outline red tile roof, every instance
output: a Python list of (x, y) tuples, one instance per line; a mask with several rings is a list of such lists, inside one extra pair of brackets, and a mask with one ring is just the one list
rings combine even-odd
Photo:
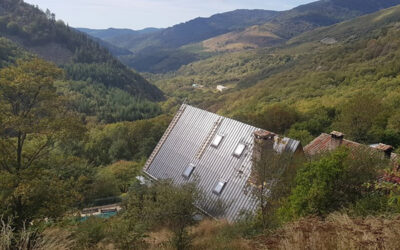
[[(341, 139), (343, 134), (335, 131), (330, 134), (323, 133), (312, 141), (308, 145), (304, 147), (304, 151), (306, 155), (311, 156), (316, 155), (322, 153), (331, 151), (341, 146), (345, 146), (351, 149), (355, 149), (361, 146), (367, 147), (367, 145), (362, 144), (352, 141), (344, 139)], [(394, 166), (396, 171), (400, 171), (400, 158), (398, 154), (392, 153), (393, 147), (389, 145), (386, 145), (381, 143), (377, 145), (370, 146), (371, 149), (377, 150), (381, 152), (390, 153), (390, 158)]]
[(393, 150), (393, 147), (389, 145), (386, 145), (381, 143), (379, 144), (374, 148), (381, 150), (385, 152), (391, 150)]
[[(354, 148), (362, 146), (363, 145), (356, 142), (344, 139), (341, 139), (333, 138), (331, 134), (322, 133), (319, 137), (315, 138), (311, 143), (304, 147), (304, 151), (306, 155), (310, 155), (310, 156), (326, 152), (328, 152), (335, 149), (340, 146), (346, 146), (350, 148)], [(339, 132), (336, 133), (340, 133), (342, 136), (343, 134)]]

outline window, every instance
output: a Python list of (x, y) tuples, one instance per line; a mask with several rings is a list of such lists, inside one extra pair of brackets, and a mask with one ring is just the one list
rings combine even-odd
[(222, 192), (226, 184), (226, 181), (219, 181), (215, 187), (213, 191), (214, 194), (220, 195)]
[(214, 138), (211, 144), (213, 147), (217, 148), (220, 144), (224, 136), (222, 135), (217, 134)]
[(235, 150), (233, 155), (239, 158), (239, 156), (240, 158), (242, 154), (245, 149), (246, 145), (242, 143), (239, 143)]
[(195, 168), (195, 165), (194, 164), (190, 164), (185, 170), (182, 175), (184, 177), (188, 179), (189, 179), (193, 172)]

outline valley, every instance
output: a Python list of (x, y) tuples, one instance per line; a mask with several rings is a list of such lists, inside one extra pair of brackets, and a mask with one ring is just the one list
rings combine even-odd
[(0, 0), (0, 250), (91, 249), (397, 249), (400, 232), (397, 225), (400, 211), (400, 0), (321, 0), (284, 10), (240, 9), (197, 18), (170, 27), (137, 29), (119, 28), (96, 29), (71, 27), (52, 12), (20, 0)]

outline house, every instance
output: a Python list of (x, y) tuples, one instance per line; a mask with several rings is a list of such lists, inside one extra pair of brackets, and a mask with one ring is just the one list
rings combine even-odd
[[(180, 108), (146, 163), (144, 167), (144, 173), (154, 180), (171, 179), (175, 185), (179, 185), (196, 180), (199, 188), (202, 192), (204, 197), (195, 204), (203, 213), (215, 218), (222, 218), (232, 221), (237, 220), (243, 212), (254, 212), (258, 204), (251, 191), (254, 185), (249, 185), (249, 179), (251, 175), (253, 162), (253, 151), (257, 152), (263, 148), (255, 149), (261, 145), (271, 145), (276, 152), (303, 152), (299, 141), (279, 137), (274, 134), (232, 119), (227, 118), (184, 104)], [(258, 143), (263, 140), (271, 143)]]
[(369, 145), (369, 146), (352, 141), (344, 139), (344, 134), (340, 132), (334, 131), (329, 134), (323, 133), (318, 137), (304, 147), (304, 151), (307, 156), (313, 156), (322, 153), (331, 151), (341, 146), (347, 147), (351, 149), (356, 149), (360, 147), (369, 148), (374, 152), (380, 153), (384, 157), (390, 160), (393, 167), (393, 172), (386, 173), (382, 176), (381, 181), (389, 182), (400, 185), (400, 157), (395, 153), (393, 153), (394, 149), (392, 146), (380, 143), (376, 144)]
[(344, 134), (340, 132), (334, 131), (329, 134), (323, 133), (307, 145), (304, 148), (304, 153), (309, 156), (311, 156), (326, 152), (332, 151), (341, 146), (346, 146), (350, 148), (354, 148), (362, 146), (362, 144), (352, 141), (345, 139), (344, 138)]
[(228, 89), (228, 88), (222, 85), (218, 85), (216, 89), (221, 92), (222, 92)]
[[(367, 145), (361, 144), (344, 138), (344, 134), (340, 132), (334, 131), (329, 134), (323, 133), (312, 141), (308, 145), (304, 147), (304, 151), (306, 155), (311, 156), (326, 152), (332, 151), (341, 146), (347, 147), (351, 149), (355, 149), (361, 147), (368, 147)], [(398, 158), (397, 154), (393, 153), (394, 149), (392, 146), (380, 143), (378, 144), (368, 145), (373, 151), (382, 153), (382, 155), (389, 159), (390, 159), (394, 162), (396, 162)]]

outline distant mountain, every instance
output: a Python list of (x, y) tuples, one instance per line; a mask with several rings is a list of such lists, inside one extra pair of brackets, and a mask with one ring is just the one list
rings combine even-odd
[(238, 10), (230, 12), (214, 15), (208, 18), (197, 18), (188, 22), (179, 24), (169, 28), (150, 33), (138, 35), (133, 35), (127, 34), (107, 39), (104, 40), (116, 46), (125, 48), (135, 53), (133, 56), (124, 56), (120, 59), (126, 64), (139, 71), (162, 72), (174, 70), (178, 69), (180, 66), (202, 58), (202, 56), (190, 51), (180, 49), (181, 46), (199, 42), (231, 31), (241, 30), (249, 26), (264, 23), (274, 17), (277, 12), (264, 10)]
[(92, 39), (96, 41), (98, 43), (103, 47), (108, 49), (109, 52), (113, 55), (117, 57), (124, 56), (129, 56), (134, 54), (130, 51), (130, 50), (118, 47), (106, 41), (99, 39), (101, 38), (92, 37)]
[(154, 32), (142, 34), (141, 36), (132, 36), (128, 34), (108, 39), (105, 40), (117, 46), (126, 48), (134, 52), (136, 52), (149, 47), (172, 48), (178, 48), (184, 45), (205, 40), (206, 39), (235, 30), (242, 29), (251, 25), (262, 24), (274, 17), (277, 12), (264, 10), (237, 10), (235, 11), (214, 15), (208, 18), (197, 18), (188, 22), (179, 24), (172, 27)]
[(45, 13), (36, 7), (22, 1), (8, 0), (0, 0), (0, 36), (9, 39), (31, 53), (35, 54), (47, 60), (55, 62), (66, 70), (68, 79), (102, 84), (108, 87), (119, 88), (133, 95), (151, 100), (159, 100), (163, 99), (163, 94), (159, 89), (148, 82), (138, 74), (129, 69), (109, 53), (110, 52), (86, 35), (71, 28), (66, 25), (61, 21), (56, 21), (55, 15), (49, 12)]
[[(117, 57), (122, 56), (128, 56), (133, 54), (132, 52), (127, 49), (116, 46), (112, 44), (101, 38), (97, 36), (96, 37), (96, 32), (90, 32), (93, 30), (82, 28), (78, 28), (76, 29), (79, 33), (80, 32), (84, 33), (90, 37), (95, 41), (101, 45), (103, 47), (108, 49), (111, 54)], [(95, 30), (93, 31), (97, 31), (99, 30)]]
[(155, 28), (146, 28), (141, 30), (123, 29), (112, 28), (106, 29), (98, 29), (80, 28), (76, 28), (76, 29), (89, 35), (103, 40), (108, 40), (113, 38), (127, 35), (130, 36), (135, 36), (143, 34), (149, 34), (158, 31), (162, 30), (161, 29)]
[(250, 27), (242, 31), (237, 32), (233, 32), (216, 37), (203, 42), (202, 45), (207, 51), (220, 51), (239, 50), (245, 48), (249, 48), (268, 47), (283, 43), (289, 39), (306, 31), (312, 30), (319, 27), (327, 26), (373, 12), (400, 4), (400, 0), (323, 0), (300, 6), (291, 10), (282, 12), (277, 15), (271, 20), (261, 25)]
[(239, 10), (215, 15), (208, 18), (199, 18), (162, 30), (148, 34), (134, 35), (126, 34), (107, 39), (106, 41), (116, 46), (126, 48), (135, 54), (122, 56), (121, 60), (126, 64), (140, 71), (159, 73), (176, 70), (183, 65), (202, 59), (215, 53), (237, 51), (262, 47), (269, 47), (282, 44), (291, 38), (304, 32), (320, 27), (327, 26), (386, 8), (400, 4), (400, 0), (323, 0), (300, 6), (291, 10), (279, 12), (262, 10)]

